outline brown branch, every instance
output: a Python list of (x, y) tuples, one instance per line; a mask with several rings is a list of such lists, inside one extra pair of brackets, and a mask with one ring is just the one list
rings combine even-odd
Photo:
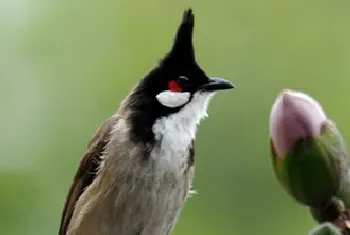
[(336, 226), (340, 231), (343, 235), (350, 235), (350, 211), (346, 208), (344, 204), (341, 200), (334, 198), (333, 198), (325, 205), (324, 210), (330, 218), (330, 222)]

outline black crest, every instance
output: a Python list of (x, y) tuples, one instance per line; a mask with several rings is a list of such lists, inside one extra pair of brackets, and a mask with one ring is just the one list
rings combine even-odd
[(195, 54), (193, 44), (193, 34), (195, 21), (195, 17), (193, 12), (191, 8), (188, 8), (190, 9), (184, 11), (183, 18), (181, 23), (176, 34), (173, 45), (165, 60), (174, 60), (177, 62), (181, 61), (185, 63), (191, 61), (195, 61)]

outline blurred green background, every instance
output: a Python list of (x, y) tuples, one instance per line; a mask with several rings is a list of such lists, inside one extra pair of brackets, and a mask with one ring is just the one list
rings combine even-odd
[(234, 91), (221, 93), (216, 96), (209, 107), (210, 117), (202, 123), (197, 136), (196, 175), (194, 186), (200, 193), (188, 201), (173, 234), (229, 235), (274, 234), (294, 235), (305, 234), (315, 225), (305, 208), (295, 203), (276, 182), (271, 167), (268, 148), (268, 119), (271, 105), (282, 88), (291, 88), (307, 92), (322, 103), (330, 118), (335, 120), (350, 145), (350, 108), (348, 104), (350, 79), (350, 2), (343, 0), (218, 0), (214, 1), (194, 0), (185, 1), (137, 0), (72, 1), (66, 0), (0, 0), (0, 176), (0, 235), (38, 235), (57, 234), (64, 199), (86, 145), (99, 124), (116, 110), (119, 103), (137, 81), (145, 75), (169, 49), (185, 7), (192, 6), (196, 15), (195, 44), (198, 61), (209, 75), (225, 77), (233, 82), (238, 87)]

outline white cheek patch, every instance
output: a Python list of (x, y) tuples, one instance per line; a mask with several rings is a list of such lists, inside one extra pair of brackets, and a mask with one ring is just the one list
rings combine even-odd
[(188, 92), (178, 92), (166, 91), (159, 93), (156, 97), (156, 99), (163, 105), (171, 108), (178, 107), (185, 104), (185, 103), (189, 101), (190, 97), (190, 93)]

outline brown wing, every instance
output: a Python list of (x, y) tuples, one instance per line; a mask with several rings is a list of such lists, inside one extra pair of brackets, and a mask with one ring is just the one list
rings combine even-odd
[(70, 221), (73, 214), (75, 205), (81, 195), (85, 189), (87, 187), (91, 184), (96, 176), (97, 170), (100, 163), (100, 157), (109, 138), (109, 135), (113, 125), (117, 122), (117, 117), (113, 116), (106, 120), (99, 128), (88, 145), (85, 153), (80, 163), (78, 170), (70, 187), (65, 203), (61, 219), (60, 229), (58, 235), (65, 235)]

